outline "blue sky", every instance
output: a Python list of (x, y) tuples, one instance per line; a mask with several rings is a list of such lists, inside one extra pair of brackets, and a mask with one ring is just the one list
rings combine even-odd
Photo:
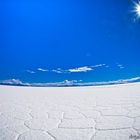
[(140, 76), (140, 39), (139, 41), (140, 33), (140, 19), (136, 19), (135, 13), (133, 12), (134, 4), (131, 0), (98, 0), (94, 1), (90, 0), (56, 0), (52, 1), (48, 0), (22, 0), (18, 1), (14, 0), (5, 0), (0, 2), (0, 80), (13, 79), (11, 78), (19, 79), (26, 82), (54, 82), (68, 80), (81, 80), (85, 82), (100, 81), (106, 81), (129, 78)]

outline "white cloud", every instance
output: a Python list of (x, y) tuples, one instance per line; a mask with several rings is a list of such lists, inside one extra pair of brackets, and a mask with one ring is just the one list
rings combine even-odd
[(103, 85), (107, 85), (122, 84), (127, 83), (140, 82), (140, 77), (133, 77), (135, 78), (126, 79), (122, 79), (113, 81), (97, 82), (89, 82), (85, 83), (81, 80), (66, 80), (61, 82), (47, 83), (25, 83), (17, 79), (12, 79), (1, 81), (0, 80), (0, 84), (5, 85), (13, 85), (28, 86), (41, 86), (43, 87), (54, 86), (58, 87), (56, 86), (92, 86)]
[(106, 66), (106, 64), (98, 64), (91, 67), (93, 67), (94, 68)]
[(125, 67), (121, 64), (117, 63), (117, 67), (120, 67), (118, 68), (123, 69)]
[(65, 70), (60, 69), (62, 68), (56, 68), (58, 69), (54, 69), (51, 71), (59, 74), (66, 72), (65, 71)]
[(133, 78), (127, 79), (117, 80), (120, 81), (127, 82), (131, 82), (135, 81), (140, 80), (140, 77), (135, 77)]
[(9, 80), (5, 80), (0, 83), (4, 84), (8, 84), (21, 85), (23, 84), (22, 81), (21, 81), (17, 79), (7, 79)]
[[(87, 72), (92, 71), (97, 68), (100, 67), (106, 66), (107, 68), (107, 65), (105, 64), (97, 64), (99, 65), (89, 66), (77, 67), (77, 68), (63, 69), (59, 68), (50, 70), (41, 68), (37, 68), (38, 71), (44, 72), (48, 72), (48, 71), (60, 74), (65, 73), (74, 73)], [(32, 74), (37, 72), (30, 70), (27, 70), (25, 71)]]
[(49, 71), (46, 69), (38, 68), (37, 70), (40, 71), (45, 72)]
[(73, 86), (77, 84), (77, 83), (82, 81), (79, 80), (65, 80), (61, 82), (49, 83), (47, 84), (50, 86)]
[(89, 66), (85, 66), (71, 69), (69, 69), (66, 71), (73, 73), (83, 72), (87, 72), (92, 71), (97, 68), (100, 67), (106, 66), (106, 64), (97, 64), (99, 65)]
[(45, 83), (33, 83), (33, 86), (47, 86), (45, 87), (52, 86), (58, 87), (61, 86), (77, 86), (77, 84), (82, 82), (82, 80), (65, 80), (61, 82)]
[(74, 73), (87, 72), (92, 71), (96, 68), (104, 66), (106, 66), (106, 64), (97, 64), (99, 65), (90, 66), (86, 66), (74, 68), (66, 69), (68, 70), (63, 70), (60, 68), (59, 68), (52, 70), (52, 72), (59, 73)]
[(126, 79), (121, 79), (112, 81), (98, 82), (92, 82), (89, 84), (94, 85), (105, 85), (118, 84), (130, 83), (133, 82), (140, 81), (140, 77), (136, 77), (132, 78)]
[(59, 74), (63, 73), (62, 72), (62, 71), (57, 70), (53, 70), (51, 71)]
[(93, 69), (93, 68), (86, 66), (82, 67), (72, 69), (68, 69), (67, 71), (72, 73), (85, 72), (92, 71)]
[(36, 73), (34, 71), (30, 70), (26, 70), (26, 72), (33, 74)]

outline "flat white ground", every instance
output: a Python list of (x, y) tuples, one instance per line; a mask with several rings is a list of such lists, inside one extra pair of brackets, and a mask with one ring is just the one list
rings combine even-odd
[(119, 140), (140, 139), (140, 83), (135, 83), (131, 84), (127, 84), (109, 86), (91, 87), (73, 87), (63, 88), (21, 87), (0, 86), (0, 140)]

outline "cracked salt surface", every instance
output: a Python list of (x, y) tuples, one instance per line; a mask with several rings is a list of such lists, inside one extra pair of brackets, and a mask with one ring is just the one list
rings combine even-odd
[(134, 84), (115, 85), (111, 86), (91, 87), (51, 88), (21, 87), (0, 86), (0, 140), (129, 140), (131, 136), (140, 136), (140, 83), (132, 83)]
[(18, 139), (19, 140), (27, 140), (25, 139), (30, 140), (53, 140), (55, 139), (48, 134), (48, 133), (42, 131), (38, 131), (33, 130), (26, 132), (20, 135)]

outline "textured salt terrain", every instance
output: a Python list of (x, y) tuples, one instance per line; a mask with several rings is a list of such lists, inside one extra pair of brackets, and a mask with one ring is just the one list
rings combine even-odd
[(131, 84), (127, 84), (109, 86), (91, 87), (74, 87), (62, 88), (20, 87), (0, 86), (0, 140), (119, 140), (140, 139), (140, 83), (135, 83)]

